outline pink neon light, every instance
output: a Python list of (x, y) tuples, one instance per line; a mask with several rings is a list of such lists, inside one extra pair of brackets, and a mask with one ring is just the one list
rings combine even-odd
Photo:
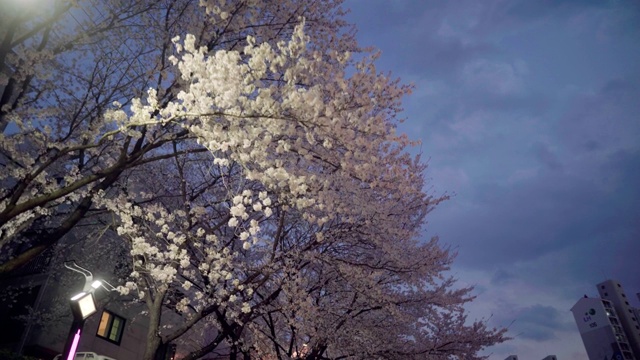
[(75, 334), (67, 360), (74, 360), (80, 337), (81, 330), (79, 329), (78, 329), (76, 334)]

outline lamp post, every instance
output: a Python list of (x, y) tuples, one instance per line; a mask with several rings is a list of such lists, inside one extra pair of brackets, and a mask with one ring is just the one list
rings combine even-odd
[[(73, 322), (65, 345), (62, 359), (67, 360), (73, 360), (79, 343), (83, 327), (86, 319), (95, 313), (97, 309), (93, 292), (101, 286), (108, 291), (116, 289), (105, 281), (93, 280), (93, 274), (88, 270), (78, 265), (73, 261), (63, 263), (66, 268), (79, 273), (85, 276), (85, 283), (81, 292), (73, 296), (70, 300), (71, 309), (73, 314)], [(110, 286), (106, 288), (105, 284)]]

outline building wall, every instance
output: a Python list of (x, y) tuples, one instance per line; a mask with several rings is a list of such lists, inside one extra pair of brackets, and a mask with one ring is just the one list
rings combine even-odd
[[(36, 300), (29, 304), (40, 316), (38, 321), (28, 323), (6, 330), (15, 333), (10, 342), (3, 343), (0, 338), (0, 346), (6, 347), (16, 352), (38, 356), (47, 360), (62, 352), (72, 321), (69, 299), (81, 291), (85, 281), (85, 276), (64, 268), (64, 260), (73, 259), (93, 272), (96, 279), (103, 279), (111, 282), (116, 279), (115, 270), (117, 257), (123, 250), (118, 248), (118, 243), (105, 237), (97, 243), (69, 234), (57, 249), (52, 249), (51, 257), (44, 266), (39, 267), (33, 271), (20, 270), (16, 275), (0, 282), (0, 293), (11, 287), (19, 287), (38, 290), (32, 297)], [(146, 334), (148, 326), (148, 319), (141, 315), (143, 306), (139, 303), (134, 305), (125, 298), (114, 292), (109, 293), (100, 287), (95, 293), (99, 310), (86, 321), (80, 343), (77, 351), (93, 352), (119, 360), (137, 360), (142, 358), (146, 343)], [(125, 319), (122, 338), (118, 345), (96, 335), (103, 307)], [(21, 309), (12, 309), (13, 314), (7, 314), (7, 317), (15, 315)], [(0, 310), (0, 324), (6, 322), (2, 315)], [(32, 263), (41, 263), (40, 259), (36, 258)]]
[[(135, 306), (124, 307), (121, 302), (112, 301), (101, 307), (86, 320), (77, 352), (93, 352), (119, 360), (136, 360), (142, 358), (146, 342), (146, 333), (148, 326), (148, 322), (145, 316), (140, 315), (142, 309), (139, 305)], [(50, 322), (46, 326), (35, 329), (31, 332), (28, 341), (29, 345), (50, 349), (56, 353), (62, 353), (72, 321), (71, 316), (61, 317), (58, 322)], [(125, 320), (121, 340), (119, 345), (96, 335), (103, 310), (107, 310)], [(71, 311), (67, 305), (67, 315), (71, 315)]]
[(604, 328), (583, 334), (581, 334), (589, 359), (613, 359), (616, 353), (620, 352), (616, 340), (612, 331), (611, 331)]
[[(52, 249), (46, 262), (41, 261), (42, 256), (35, 259), (11, 278), (0, 279), (0, 334), (9, 333), (11, 338), (0, 339), (0, 348), (5, 348), (28, 355), (34, 355), (46, 360), (51, 360), (58, 354), (62, 353), (72, 322), (70, 298), (81, 291), (85, 281), (84, 276), (67, 269), (63, 265), (65, 260), (73, 259), (92, 272), (95, 278), (106, 280), (117, 286), (117, 278), (124, 278), (123, 274), (117, 275), (118, 257), (126, 259), (126, 252), (118, 248), (118, 242), (105, 236), (97, 241), (88, 236), (79, 236), (69, 234), (57, 247)], [(77, 352), (92, 352), (119, 360), (137, 360), (142, 358), (146, 345), (146, 338), (148, 327), (148, 317), (142, 314), (145, 305), (113, 292), (109, 293), (99, 288), (95, 293), (99, 306), (98, 312), (86, 321)], [(19, 321), (11, 323), (7, 320), (15, 316), (27, 314), (25, 309), (7, 308), (2, 296), (9, 287), (23, 288), (28, 300), (20, 300), (20, 304), (34, 307), (36, 311), (46, 316), (34, 316), (38, 321), (30, 325)], [(102, 307), (125, 319), (125, 323), (121, 342), (116, 344), (96, 335), (101, 316)], [(215, 327), (203, 322), (192, 328), (183, 338), (183, 342), (176, 341), (176, 350), (182, 354), (189, 352), (195, 346), (205, 344), (216, 336)], [(161, 317), (165, 323), (179, 323), (184, 320), (180, 315), (166, 308)], [(224, 352), (227, 347), (226, 343), (220, 346), (219, 350)], [(108, 298), (111, 302), (105, 303)]]
[(622, 355), (624, 360), (635, 360), (630, 347), (622, 333), (622, 329), (619, 325), (619, 320), (611, 303), (605, 300), (596, 298), (581, 298), (571, 309), (586, 350), (590, 360), (611, 359), (618, 354)]
[(614, 280), (608, 280), (598, 284), (597, 288), (601, 298), (608, 300), (612, 303), (620, 320), (628, 341), (633, 351), (636, 358), (640, 358), (640, 323), (621, 284)]
[(134, 360), (143, 358), (146, 343), (147, 323), (144, 319), (135, 316), (139, 313), (139, 309), (132, 309), (128, 310), (116, 309), (112, 306), (106, 308), (119, 316), (123, 317), (125, 320), (121, 343), (115, 344), (102, 338), (97, 335), (101, 312), (96, 313), (84, 326), (84, 334), (79, 345), (79, 351), (91, 351), (114, 358), (118, 360)]

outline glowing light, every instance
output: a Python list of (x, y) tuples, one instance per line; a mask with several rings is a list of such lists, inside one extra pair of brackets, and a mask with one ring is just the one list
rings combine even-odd
[(74, 360), (76, 351), (79, 343), (81, 333), (81, 329), (78, 329), (75, 335), (68, 355), (67, 360)]
[(96, 308), (95, 303), (91, 294), (88, 294), (88, 295), (79, 300), (78, 303), (83, 319), (85, 319), (92, 314), (96, 312)]
[(74, 296), (69, 300), (74, 301), (75, 301), (81, 298), (85, 295), (87, 294), (84, 292), (82, 292)]
[(91, 293), (82, 292), (76, 295), (71, 299), (72, 303), (71, 305), (73, 312), (83, 319), (85, 319), (97, 311), (94, 298)]
[(100, 287), (101, 285), (102, 287), (102, 282), (99, 280), (95, 280), (97, 281), (94, 281), (91, 285), (92, 288), (96, 289)]

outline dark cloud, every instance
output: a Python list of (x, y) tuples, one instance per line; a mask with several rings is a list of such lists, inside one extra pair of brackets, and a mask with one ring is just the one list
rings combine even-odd
[(507, 7), (506, 13), (517, 18), (532, 20), (554, 15), (555, 16), (573, 12), (583, 9), (592, 7), (603, 8), (610, 6), (606, 1), (596, 0), (553, 0), (531, 1), (522, 0), (522, 1), (513, 2), (512, 5)]
[(397, 27), (410, 22), (414, 22), (421, 17), (423, 12), (442, 12), (442, 5), (437, 2), (431, 1), (415, 1), (389, 2), (385, 0), (351, 0), (345, 2), (344, 7), (350, 10), (350, 16), (356, 16), (358, 20), (358, 31), (369, 38), (371, 33), (386, 30), (391, 33)]
[(571, 329), (576, 325), (560, 320), (565, 318), (557, 308), (540, 304), (532, 306), (518, 309), (514, 326), (520, 332), (520, 336), (527, 339), (531, 339), (537, 341), (543, 341), (555, 338), (556, 336), (555, 331)]
[(491, 279), (491, 284), (494, 285), (504, 285), (506, 284), (514, 277), (512, 273), (503, 269), (500, 269), (496, 271)]
[[(638, 235), (638, 205), (640, 201), (637, 188), (633, 183), (638, 176), (639, 158), (630, 154), (620, 155), (619, 163), (606, 163), (603, 180), (609, 180), (608, 184), (600, 184), (580, 176), (557, 172), (542, 174), (516, 185), (505, 186), (494, 183), (474, 184), (474, 201), (469, 209), (461, 208), (456, 211), (457, 217), (447, 219), (450, 223), (442, 237), (446, 241), (454, 241), (454, 245), (459, 245), (459, 260), (465, 265), (486, 268), (501, 264), (532, 260), (554, 251), (579, 244), (597, 237), (614, 232), (623, 237), (618, 240), (625, 242), (635, 241), (633, 237)], [(613, 251), (621, 244), (612, 244)], [(432, 219), (432, 223), (443, 219)]]
[(545, 165), (548, 169), (553, 170), (562, 170), (562, 165), (559, 160), (556, 154), (550, 149), (548, 145), (540, 142), (535, 142), (532, 147), (536, 157), (539, 161)]
[(499, 95), (484, 93), (474, 94), (474, 96), (464, 96), (464, 104), (468, 107), (475, 110), (514, 114), (523, 113), (529, 116), (543, 116), (549, 111), (551, 104), (551, 99), (545, 94), (534, 92), (523, 94), (505, 94)]
[(635, 151), (623, 150), (617, 151), (609, 156), (604, 164), (598, 169), (607, 176), (603, 179), (610, 185), (611, 189), (620, 200), (618, 211), (628, 212), (631, 216), (632, 220), (629, 225), (635, 225), (640, 230), (640, 145)]
[[(488, 35), (521, 28), (537, 24), (561, 23), (569, 29), (582, 23), (583, 28), (599, 36), (618, 37), (638, 33), (640, 26), (637, 20), (640, 15), (640, 3), (633, 1), (570, 0), (542, 0), (538, 1), (519, 0), (510, 2), (490, 1), (484, 1), (483, 11), (479, 13), (476, 23), (472, 30), (477, 35)], [(598, 22), (588, 18), (593, 14), (606, 16), (598, 18)]]
[(633, 77), (629, 79), (614, 79), (603, 84), (597, 93), (580, 96), (574, 100), (566, 113), (560, 120), (558, 129), (563, 143), (572, 147), (571, 151), (596, 150), (605, 153), (609, 150), (629, 147), (640, 146), (640, 122), (637, 117), (640, 112), (640, 80)]
[[(558, 121), (540, 122), (541, 128), (527, 134), (520, 125), (509, 120), (509, 114), (516, 115), (520, 111), (506, 111), (501, 115), (495, 110), (485, 115), (480, 124), (471, 121), (471, 138), (460, 135), (464, 128), (452, 126), (445, 115), (438, 120), (442, 127), (434, 129), (450, 138), (451, 147), (438, 155), (443, 163), (450, 161), (465, 169), (469, 188), (458, 191), (458, 198), (441, 207), (453, 206), (439, 217), (437, 209), (430, 222), (439, 225), (437, 231), (443, 240), (459, 247), (459, 261), (464, 265), (486, 269), (514, 262), (532, 261), (545, 255), (585, 244), (583, 249), (591, 251), (601, 243), (607, 243), (611, 252), (622, 253), (640, 238), (640, 155), (640, 122), (637, 115), (640, 111), (640, 83), (631, 78), (617, 78), (606, 82), (593, 94), (577, 96), (562, 114), (555, 115)], [(579, 256), (575, 256), (575, 267), (583, 263)], [(553, 113), (550, 109), (545, 115), (553, 120)]]
[[(478, 283), (480, 317), (494, 313), (494, 323), (504, 327), (515, 320), (510, 329), (514, 344), (528, 344), (528, 350), (541, 349), (540, 344), (562, 344), (553, 352), (568, 358), (585, 355), (568, 308), (583, 294), (595, 295), (594, 284), (609, 278), (619, 279), (632, 294), (640, 290), (640, 277), (635, 269), (640, 248), (640, 49), (640, 2), (576, 0), (457, 1), (449, 2), (426, 0), (391, 2), (383, 0), (348, 0), (345, 6), (354, 8), (353, 18), (362, 30), (360, 42), (382, 48), (381, 68), (419, 85), (414, 96), (407, 98), (404, 130), (424, 141), (421, 150), (431, 158), (429, 175), (436, 193), (453, 192), (457, 195), (430, 214), (425, 239), (438, 234), (443, 244), (451, 245), (460, 253), (452, 268), (470, 276), (459, 279), (470, 284)], [(517, 353), (518, 347), (506, 344), (502, 352)]]
[(414, 55), (410, 57), (406, 57), (404, 62), (406, 67), (414, 72), (420, 71), (422, 76), (443, 77), (443, 75), (452, 74), (471, 59), (488, 54), (496, 50), (488, 43), (466, 44), (458, 39), (452, 39), (446, 40), (435, 38), (419, 38), (414, 39), (412, 52)]
[(494, 47), (488, 42), (469, 42), (454, 36), (442, 36), (439, 31), (443, 24), (444, 19), (453, 15), (456, 9), (451, 9), (444, 3), (436, 1), (424, 1), (390, 2), (382, 0), (350, 1), (346, 4), (352, 11), (349, 18), (358, 23), (361, 35), (359, 39), (363, 45), (373, 45), (382, 49), (381, 63), (384, 68), (392, 70), (397, 74), (408, 76), (448, 77), (467, 61), (475, 57), (495, 51)]
[(612, 79), (606, 83), (602, 88), (601, 93), (606, 96), (610, 98), (627, 98), (632, 97), (637, 94), (638, 88), (638, 84), (625, 79)]

